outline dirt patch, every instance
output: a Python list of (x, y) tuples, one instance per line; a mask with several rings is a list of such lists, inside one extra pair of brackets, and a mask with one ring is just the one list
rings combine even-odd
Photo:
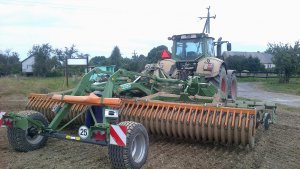
[[(238, 147), (215, 145), (211, 144), (197, 143), (190, 141), (172, 139), (150, 136), (150, 149), (147, 162), (143, 168), (202, 168), (298, 168), (300, 165), (300, 127), (299, 125), (300, 117), (299, 113), (288, 112), (278, 113), (278, 123), (271, 126), (270, 130), (264, 131), (261, 127), (257, 130), (256, 139), (256, 146), (254, 150), (242, 149)], [(26, 153), (15, 152), (8, 144), (6, 136), (6, 128), (0, 128), (0, 154), (3, 154), (0, 163), (2, 168), (110, 168), (107, 152), (107, 148), (95, 145), (71, 142), (54, 139), (49, 139), (47, 146), (39, 150)]]

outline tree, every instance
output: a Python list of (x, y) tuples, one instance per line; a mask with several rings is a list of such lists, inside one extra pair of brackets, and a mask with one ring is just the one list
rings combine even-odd
[(150, 63), (157, 63), (160, 59), (161, 61), (161, 55), (163, 50), (168, 49), (166, 46), (162, 45), (156, 47), (152, 49), (151, 49), (147, 56), (147, 62)]
[(265, 69), (265, 66), (262, 64), (261, 64), (259, 59), (257, 58), (253, 58), (251, 55), (250, 57), (245, 59), (245, 66), (246, 70), (250, 70), (248, 71), (253, 72), (261, 71)]
[(289, 83), (289, 80), (292, 75), (296, 74), (300, 66), (299, 61), (299, 56), (300, 52), (299, 45), (299, 41), (297, 41), (294, 46), (292, 46), (288, 44), (281, 44), (283, 43), (277, 44), (268, 44), (268, 49), (265, 51), (268, 53), (273, 54), (274, 58), (273, 57), (273, 62), (276, 66), (275, 69), (279, 74), (279, 82), (284, 83)]
[(52, 46), (48, 44), (43, 44), (41, 45), (34, 45), (33, 47), (28, 53), (29, 56), (34, 56), (35, 60), (35, 62), (33, 65), (33, 74), (37, 76), (44, 76), (44, 77), (48, 75), (53, 67), (55, 66), (55, 63), (52, 62), (50, 58), (51, 58), (52, 52)]
[(226, 64), (228, 69), (232, 69), (237, 71), (240, 72), (244, 70), (249, 70), (247, 71), (254, 72), (261, 71), (265, 70), (265, 68), (263, 64), (261, 64), (259, 59), (251, 56), (247, 58), (243, 56), (230, 56), (224, 60)]
[(109, 65), (109, 59), (104, 56), (96, 56), (92, 58), (89, 62), (90, 65), (96, 66), (100, 66)]
[(77, 58), (87, 58), (91, 56), (88, 54), (81, 53), (77, 53)]
[(21, 71), (21, 64), (19, 60), (19, 54), (15, 52), (12, 52), (10, 49), (6, 49), (4, 53), (0, 52), (0, 75), (6, 75), (20, 73)]
[(246, 68), (244, 64), (245, 61), (245, 57), (241, 56), (229, 56), (229, 57), (225, 59), (225, 63), (226, 63), (228, 69), (236, 70), (236, 71), (240, 72), (244, 70), (246, 70)]
[(143, 55), (138, 55), (140, 56), (132, 56), (132, 64), (134, 65), (130, 66), (134, 69), (132, 70), (135, 71), (140, 72), (144, 70), (145, 66), (147, 63), (147, 57)]
[(111, 65), (115, 65), (116, 66), (115, 69), (118, 70), (122, 64), (121, 61), (122, 61), (122, 57), (120, 52), (120, 48), (119, 50), (118, 46), (115, 46), (113, 50), (109, 59)]
[(78, 49), (75, 48), (77, 47), (73, 44), (72, 46), (68, 48), (69, 47), (65, 47), (64, 54), (66, 58), (74, 58), (74, 55), (78, 53)]
[[(66, 68), (66, 60), (72, 58), (86, 58), (90, 56), (91, 55), (87, 54), (79, 52), (79, 51), (74, 44), (69, 47), (65, 47), (64, 50), (60, 49), (55, 49), (54, 54), (55, 52), (55, 55), (58, 59), (62, 66), (60, 67), (62, 68)], [(87, 66), (68, 66), (68, 74), (71, 75), (82, 74), (84, 71), (86, 67)]]

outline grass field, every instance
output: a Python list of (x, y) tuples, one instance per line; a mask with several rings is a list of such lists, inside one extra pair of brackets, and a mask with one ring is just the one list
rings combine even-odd
[(300, 78), (291, 78), (289, 83), (287, 84), (278, 83), (278, 78), (267, 78), (269, 79), (263, 78), (256, 78), (250, 77), (248, 78), (238, 78), (238, 82), (259, 82), (264, 89), (268, 91), (269, 91), (292, 94), (296, 95), (300, 95)]
[[(25, 77), (20, 76), (16, 77), (0, 77), (0, 97), (4, 95), (9, 95), (13, 93), (18, 93), (23, 95), (27, 95), (30, 93), (47, 93), (55, 91), (63, 91), (72, 88), (76, 86), (80, 80), (80, 78), (69, 78), (69, 87), (66, 86), (64, 77), (53, 77), (49, 78), (33, 77)], [(290, 79), (290, 83), (286, 84), (278, 83), (278, 78), (267, 78), (269, 79), (261, 78), (254, 78), (251, 77), (247, 78), (239, 78), (237, 82), (259, 82), (264, 89), (270, 91), (285, 93), (291, 94), (300, 95), (300, 78), (294, 78)], [(5, 85), (5, 91), (4, 87)]]
[(57, 91), (63, 91), (72, 88), (76, 86), (80, 80), (80, 78), (74, 79), (76, 78), (70, 78), (69, 81), (69, 86), (68, 88), (65, 84), (65, 78), (63, 77), (39, 78), (41, 77), (25, 77), (20, 76), (16, 77), (1, 77), (0, 80), (0, 97), (2, 96), (14, 94), (28, 95), (30, 93), (47, 93)]

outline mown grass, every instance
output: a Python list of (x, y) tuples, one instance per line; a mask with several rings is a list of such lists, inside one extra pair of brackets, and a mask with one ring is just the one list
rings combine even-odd
[(259, 82), (263, 89), (268, 91), (284, 93), (292, 94), (296, 95), (300, 95), (300, 78), (291, 78), (289, 83), (287, 84), (279, 83), (279, 82), (278, 78), (267, 78), (269, 79), (263, 78), (258, 78), (251, 77), (247, 78), (238, 78), (238, 81), (241, 82)]
[(290, 112), (300, 112), (300, 107), (293, 107), (285, 105), (279, 104), (277, 104), (279, 110), (282, 110)]
[(80, 78), (74, 79), (70, 78), (69, 81), (69, 87), (66, 86), (64, 77), (53, 77), (49, 78), (33, 77), (25, 77), (19, 76), (17, 77), (1, 77), (0, 80), (0, 96), (3, 96), (16, 94), (27, 95), (30, 93), (47, 93), (57, 91), (62, 91), (73, 88), (77, 85), (80, 80)]

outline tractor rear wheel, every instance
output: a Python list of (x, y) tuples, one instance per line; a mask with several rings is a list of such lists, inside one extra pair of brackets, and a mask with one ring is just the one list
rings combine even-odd
[[(48, 139), (48, 137), (47, 136), (43, 136), (38, 133), (38, 129), (33, 125), (32, 124), (28, 124), (28, 128), (25, 130), (18, 128), (13, 128), (7, 127), (7, 132), (8, 140), (11, 146), (16, 150), (22, 152), (26, 152), (35, 150), (41, 148), (45, 146)], [(49, 123), (45, 116), (42, 114), (38, 112), (30, 110), (25, 110), (27, 111), (21, 111), (17, 114), (19, 115), (31, 118), (32, 119), (40, 122), (47, 127)]]
[(237, 79), (235, 73), (231, 72), (229, 74), (229, 70), (228, 72), (228, 98), (234, 100), (238, 99), (237, 98)]
[(226, 72), (226, 70), (224, 66), (221, 66), (219, 71), (219, 75), (218, 75), (215, 77), (209, 80), (218, 90), (218, 94), (221, 100), (227, 100), (228, 94), (228, 82)]
[(111, 164), (112, 164), (112, 168), (122, 169), (125, 168), (132, 168), (137, 169), (142, 167), (146, 161), (147, 160), (149, 145), (149, 139), (148, 134), (145, 128), (142, 124), (131, 121), (125, 121), (118, 124), (121, 126), (127, 126), (126, 142), (126, 146), (123, 147), (115, 145), (109, 145), (109, 151), (108, 151)]

